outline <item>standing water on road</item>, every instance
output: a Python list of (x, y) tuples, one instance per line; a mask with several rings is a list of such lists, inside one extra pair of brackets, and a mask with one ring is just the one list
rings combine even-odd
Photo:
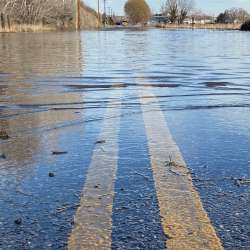
[[(128, 28), (100, 31), (0, 34), (0, 239), (0, 249), (160, 249), (202, 249), (250, 249), (250, 129), (250, 71), (249, 32), (200, 30), (134, 29)], [(202, 239), (202, 246), (195, 243), (197, 239)]]

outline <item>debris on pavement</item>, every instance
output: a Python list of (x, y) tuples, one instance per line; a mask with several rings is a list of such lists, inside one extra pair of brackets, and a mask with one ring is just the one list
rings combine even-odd
[(240, 187), (241, 185), (241, 184), (239, 180), (235, 180), (234, 183), (236, 186)]
[(17, 219), (19, 220), (15, 220), (14, 223), (18, 225), (22, 223), (22, 219)]
[(1, 131), (0, 134), (0, 139), (6, 140), (12, 137), (9, 136), (10, 132), (5, 131)]
[(224, 181), (228, 181), (232, 180), (234, 181), (234, 185), (238, 186), (239, 188), (241, 185), (242, 184), (250, 184), (250, 180), (248, 179), (243, 178), (239, 178), (229, 177), (231, 178), (226, 177), (225, 178), (217, 179), (192, 179), (193, 182), (211, 182)]
[(29, 193), (29, 194), (22, 191), (23, 190), (16, 189), (13, 191), (18, 192), (24, 195), (29, 196), (35, 196), (31, 193)]
[(106, 142), (105, 140), (101, 140), (94, 142), (94, 144), (102, 144)]
[(69, 152), (67, 151), (52, 151), (53, 156), (55, 153), (56, 155), (67, 154)]
[(0, 158), (5, 159), (8, 157), (4, 154), (3, 153), (0, 157)]
[(76, 204), (68, 206), (64, 206), (56, 209), (58, 211), (53, 212), (52, 215), (58, 215), (58, 214), (71, 208), (79, 207), (81, 204), (79, 203), (77, 204)]

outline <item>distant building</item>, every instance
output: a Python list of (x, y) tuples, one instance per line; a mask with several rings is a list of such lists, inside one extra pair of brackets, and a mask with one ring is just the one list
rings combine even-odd
[(200, 15), (202, 16), (194, 17), (194, 20), (196, 20), (196, 23), (199, 24), (214, 24), (216, 20), (217, 19), (211, 16), (204, 16)]
[(151, 18), (148, 22), (149, 24), (160, 23), (167, 23), (169, 22), (169, 18), (167, 17), (162, 16), (159, 14), (157, 14)]
[(186, 24), (191, 24), (192, 22), (192, 17), (188, 17), (184, 19), (183, 23)]

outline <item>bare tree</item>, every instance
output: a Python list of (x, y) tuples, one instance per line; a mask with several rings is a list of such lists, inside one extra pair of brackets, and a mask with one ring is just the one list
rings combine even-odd
[(229, 14), (230, 18), (231, 18), (235, 21), (237, 19), (239, 19), (239, 8), (236, 8), (234, 7), (228, 10), (225, 11)]
[(195, 0), (178, 0), (179, 9), (180, 15), (180, 23), (184, 23), (183, 22), (189, 13), (194, 9), (195, 5)]
[(169, 19), (171, 23), (174, 23), (176, 20), (178, 16), (178, 0), (167, 0), (167, 2), (161, 6), (161, 11), (165, 17), (166, 16), (169, 15)]
[(236, 20), (238, 19), (239, 21), (243, 22), (248, 19), (250, 18), (250, 17), (249, 13), (245, 10), (241, 8), (238, 8), (234, 7), (225, 11), (229, 14), (229, 18), (230, 18), (235, 21)]
[(131, 21), (132, 23), (136, 24), (140, 22), (144, 22), (148, 21), (151, 17), (152, 16), (151, 11), (148, 4), (144, 1), (146, 0), (129, 0), (125, 3), (124, 10), (125, 13)]
[(192, 12), (190, 13), (190, 17), (193, 18), (195, 19), (193, 20), (196, 20), (201, 21), (204, 16), (205, 15), (201, 9), (196, 9), (192, 10)]
[(243, 22), (250, 19), (250, 16), (249, 11), (248, 13), (245, 9), (239, 8), (239, 10), (238, 17), (239, 21)]
[(167, 13), (168, 13), (170, 17), (169, 18), (172, 24), (173, 23), (176, 21), (179, 13), (180, 19), (180, 23), (183, 23), (184, 20), (190, 12), (194, 9), (195, 5), (195, 0), (167, 0), (167, 2), (161, 6), (161, 11), (166, 17)]
[(42, 21), (45, 17), (48, 23), (55, 23), (59, 17), (59, 19), (67, 18), (72, 21), (75, 17), (75, 0), (17, 0), (1, 0), (3, 8), (2, 12), (11, 16), (12, 20), (13, 20), (19, 23), (34, 23)]

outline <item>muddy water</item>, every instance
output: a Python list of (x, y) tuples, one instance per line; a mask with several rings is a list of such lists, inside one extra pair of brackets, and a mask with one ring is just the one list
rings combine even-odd
[[(190, 170), (195, 187), (211, 222), (224, 249), (248, 249), (250, 245), (249, 208), (250, 185), (246, 181), (250, 179), (250, 132), (249, 128), (250, 114), (249, 90), (250, 80), (250, 72), (249, 33), (237, 31), (134, 29), (125, 29), (110, 31), (95, 31), (46, 33), (0, 34), (0, 131), (10, 132), (10, 139), (0, 139), (0, 155), (6, 155), (0, 159), (0, 219), (1, 249), (65, 249), (74, 224), (74, 218), (95, 148), (94, 142), (98, 140), (107, 108), (116, 110), (121, 107), (121, 113), (119, 133), (119, 155), (114, 191), (112, 223), (112, 249), (165, 249), (165, 242), (168, 237), (163, 233), (147, 145), (147, 138), (141, 112), (138, 90), (138, 84), (147, 89), (151, 86), (163, 112), (173, 138), (179, 148), (183, 158)], [(51, 154), (56, 151), (68, 152), (65, 154)], [(111, 115), (105, 119), (118, 119)], [(19, 219), (23, 219), (20, 224), (15, 224)], [(72, 206), (64, 211), (60, 208)], [(49, 177), (49, 173), (53, 173), (55, 177)]]

